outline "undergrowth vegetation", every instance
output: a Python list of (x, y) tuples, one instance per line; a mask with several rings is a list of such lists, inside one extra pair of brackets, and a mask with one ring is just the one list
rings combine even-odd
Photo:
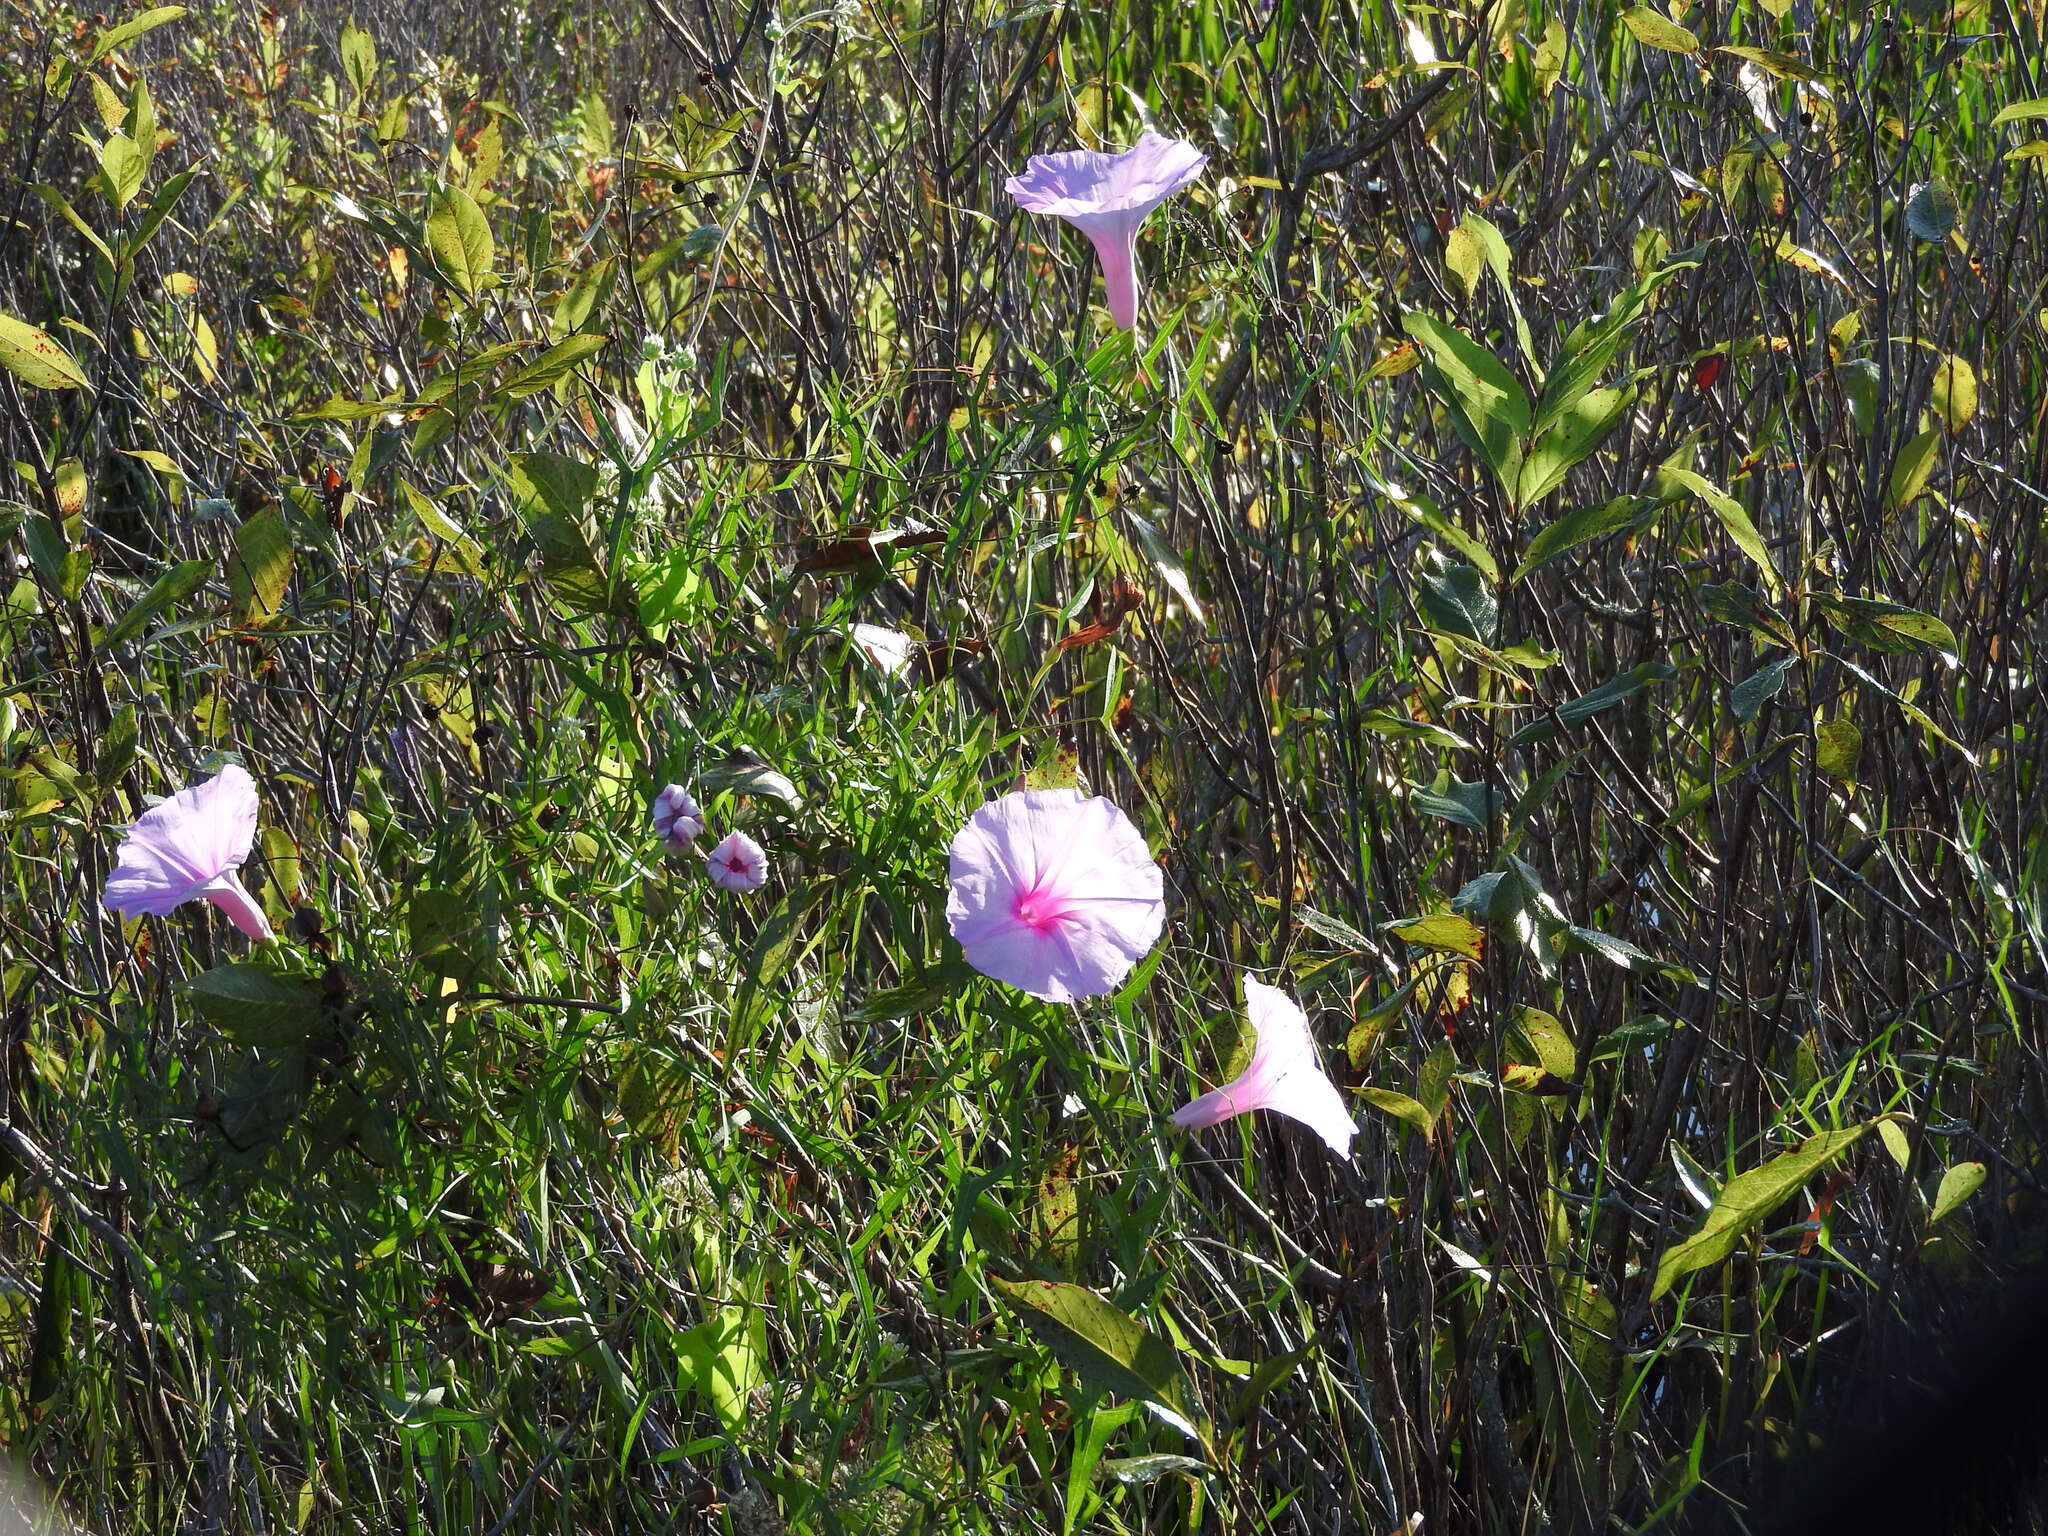
[[(1882, 1391), (1907, 1346), (2047, 1257), (2042, 673), (2048, 591), (2048, 111), (2039, 3), (1499, 0), (1476, 7), (1316, 0), (901, 0), (259, 5), (233, 0), (122, 12), (9, 0), (0, 66), (0, 946), (0, 1431), (95, 1532), (1648, 1531), (1766, 1507), (1777, 1478)], [(1109, 995), (1056, 1005), (977, 974), (947, 928), (948, 846), (970, 813), (1023, 778), (1113, 799), (1164, 874), (1165, 937)], [(255, 945), (204, 902), (126, 923), (101, 904), (125, 825), (230, 762), (254, 777), (262, 818), (242, 877), (277, 937)], [(1004, 191), (1033, 152), (1130, 145), (1147, 129), (1194, 143), (1207, 169), (1144, 227), (1137, 327), (1113, 327), (1090, 246)], [(1298, 999), (1359, 1132), (1345, 1161), (1306, 1128), (1262, 1112), (1187, 1134), (1166, 1117), (1252, 1059), (1245, 974)], [(670, 783), (765, 850), (767, 884), (727, 891), (653, 834), (649, 807)]]

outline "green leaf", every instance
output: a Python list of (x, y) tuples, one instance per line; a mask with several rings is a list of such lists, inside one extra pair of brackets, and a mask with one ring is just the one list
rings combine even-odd
[(343, 25), (340, 33), (339, 48), (345, 75), (355, 95), (360, 98), (367, 94), (374, 80), (377, 68), (377, 57), (373, 37), (350, 20)]
[(76, 600), (82, 592), (91, 567), (89, 550), (71, 545), (61, 525), (44, 516), (36, 515), (28, 520), (24, 533), (31, 561), (46, 587), (69, 600)]
[(209, 561), (195, 559), (179, 563), (162, 576), (99, 637), (99, 645), (106, 646), (122, 644), (139, 636), (150, 620), (202, 588), (212, 567)]
[(1429, 623), (1436, 629), (1491, 645), (1498, 629), (1498, 607), (1482, 573), (1474, 566), (1450, 563), (1432, 548), (1421, 572), (1420, 604)]
[(1694, 33), (1647, 5), (1637, 5), (1623, 13), (1621, 19), (1632, 35), (1643, 45), (1673, 53), (1690, 54), (1699, 51), (1700, 41)]
[(1763, 604), (1755, 593), (1746, 588), (1731, 584), (1726, 586), (1704, 584), (1697, 590), (1703, 607), (1709, 615), (1718, 621), (1744, 627), (1760, 637), (1788, 648), (1796, 648), (1796, 639), (1788, 622), (1774, 610)]
[(1565, 407), (1524, 459), (1514, 500), (1519, 509), (1533, 505), (1561, 484), (1571, 468), (1592, 454), (1608, 434), (1619, 424), (1638, 396), (1633, 386), (1616, 389), (1591, 389)]
[(1524, 1006), (1516, 1014), (1515, 1029), (1526, 1043), (1532, 1063), (1556, 1078), (1569, 1082), (1574, 1079), (1577, 1069), (1577, 1051), (1568, 1031), (1555, 1016), (1540, 1009)]
[(1950, 1166), (1943, 1174), (1929, 1219), (1929, 1225), (1939, 1223), (1963, 1204), (1986, 1182), (1987, 1168), (1983, 1162), (1967, 1161)]
[(751, 1394), (768, 1382), (765, 1329), (757, 1312), (744, 1307), (724, 1306), (706, 1320), (676, 1336), (675, 1349), (680, 1378), (706, 1399), (729, 1436), (739, 1434), (752, 1417)]
[(1931, 383), (1931, 407), (1951, 435), (1959, 433), (1973, 418), (1977, 410), (1979, 394), (1975, 371), (1968, 362), (1954, 355), (1946, 355), (1937, 367)]
[(1615, 532), (1639, 530), (1652, 524), (1662, 503), (1650, 497), (1620, 496), (1599, 507), (1573, 511), (1539, 531), (1529, 544), (1525, 556), (1511, 578), (1516, 583), (1543, 565), (1582, 544)]
[(125, 209), (140, 190), (147, 167), (147, 161), (141, 147), (125, 135), (116, 133), (110, 136), (101, 149), (101, 188), (117, 209)]
[(1734, 687), (1731, 700), (1734, 714), (1739, 721), (1746, 723), (1753, 721), (1766, 703), (1780, 692), (1791, 669), (1799, 658), (1788, 654), (1771, 660)]
[(1628, 339), (1631, 330), (1659, 288), (1680, 273), (1699, 266), (1699, 259), (1690, 252), (1676, 256), (1644, 275), (1619, 297), (1603, 318), (1576, 326), (1561, 346), (1561, 359), (1553, 362), (1529, 431), (1540, 437), (1595, 384)]
[(155, 29), (185, 16), (188, 8), (183, 6), (164, 6), (151, 9), (103, 33), (95, 43), (84, 64), (88, 68), (126, 44)]
[(500, 385), (494, 393), (512, 399), (520, 399), (556, 384), (571, 374), (575, 368), (602, 350), (611, 338), (601, 332), (571, 336), (551, 347), (531, 363), (515, 372)]
[(1550, 978), (1558, 972), (1557, 945), (1569, 927), (1557, 902), (1546, 893), (1535, 869), (1510, 853), (1501, 868), (1471, 880), (1451, 898), (1453, 913), (1483, 920), (1490, 925), (1511, 932), (1529, 955), (1541, 976)]
[(1856, 783), (1862, 747), (1862, 732), (1853, 720), (1842, 718), (1818, 724), (1815, 728), (1816, 762), (1822, 772), (1836, 781), (1853, 787)]
[(1783, 583), (1766, 546), (1745, 509), (1730, 496), (1693, 471), (1667, 463), (1661, 470), (1667, 480), (1692, 492), (1712, 509), (1731, 538), (1762, 572), (1767, 587), (1775, 596), (1783, 593)]
[(1485, 939), (1483, 931), (1467, 918), (1453, 913), (1438, 913), (1387, 923), (1384, 929), (1412, 945), (1435, 951), (1454, 953), (1476, 961), (1483, 958)]
[(1483, 542), (1456, 525), (1428, 497), (1418, 494), (1411, 496), (1388, 484), (1376, 481), (1375, 488), (1407, 516), (1426, 527), (1485, 574), (1489, 582), (1498, 583), (1500, 576), (1498, 564)]
[(1729, 1255), (1742, 1233), (1757, 1224), (1796, 1193), (1810, 1177), (1851, 1147), (1868, 1129), (1867, 1124), (1816, 1134), (1797, 1148), (1774, 1157), (1762, 1165), (1729, 1181), (1721, 1190), (1700, 1229), (1663, 1253), (1651, 1297), (1660, 1297), (1682, 1276), (1719, 1263)]
[(1359, 1097), (1372, 1107), (1412, 1127), (1427, 1139), (1433, 1135), (1434, 1119), (1428, 1108), (1416, 1099), (1392, 1090), (1369, 1087), (1358, 1089)]
[(413, 892), (408, 899), (406, 910), (408, 937), (413, 958), (430, 973), (466, 984), (488, 969), (497, 949), (496, 927), (464, 893), (431, 885)]
[(1661, 975), (1688, 982), (1694, 980), (1694, 973), (1687, 968), (1658, 960), (1629, 941), (1591, 928), (1571, 926), (1564, 930), (1565, 947), (1569, 952), (1596, 954), (1625, 970), (1640, 974)]
[(1889, 510), (1900, 510), (1909, 505), (1923, 492), (1936, 464), (1943, 434), (1941, 426), (1930, 427), (1910, 440), (1900, 449), (1888, 482), (1886, 505)]
[(1623, 702), (1648, 687), (1666, 684), (1678, 675), (1677, 669), (1666, 664), (1651, 662), (1641, 664), (1612, 678), (1517, 731), (1507, 740), (1508, 747), (1523, 746), (1551, 739), (1559, 726), (1575, 725)]
[(77, 1272), (68, 1255), (69, 1234), (62, 1217), (55, 1217), (45, 1238), (39, 1290), (35, 1307), (27, 1380), (28, 1402), (42, 1404), (56, 1396), (62, 1384), (66, 1362), (70, 1351), (70, 1331), (77, 1290)]
[(1437, 747), (1454, 750), (1471, 750), (1473, 744), (1460, 735), (1440, 725), (1410, 719), (1385, 710), (1369, 710), (1359, 716), (1359, 724), (1368, 731), (1400, 739), (1414, 739), (1426, 741)]
[(52, 390), (90, 387), (83, 371), (64, 347), (44, 331), (6, 314), (0, 314), (0, 365), (29, 387)]
[(1521, 462), (1520, 440), (1530, 432), (1530, 407), (1526, 393), (1499, 358), (1461, 331), (1419, 311), (1404, 313), (1401, 324), (1424, 351), (1430, 383), (1446, 404), (1461, 435), (1494, 472), (1504, 488), (1513, 489)]
[(515, 455), (508, 468), (507, 481), (514, 505), (541, 557), (543, 577), (570, 606), (593, 614), (608, 608), (609, 586), (598, 560), (585, 512), (598, 485), (596, 468), (558, 454), (537, 451)]
[(699, 773), (698, 782), (708, 793), (729, 790), (738, 795), (778, 802), (791, 811), (800, 810), (804, 803), (802, 794), (788, 777), (767, 764), (733, 764), (704, 769)]
[(215, 967), (181, 984), (178, 990), (214, 1029), (238, 1046), (262, 1049), (282, 1049), (298, 1045), (324, 1030), (329, 1018), (319, 986), (307, 980), (285, 976), (260, 963), (243, 962)]
[(1415, 789), (1411, 794), (1411, 803), (1419, 810), (1472, 830), (1485, 832), (1501, 808), (1501, 796), (1482, 782), (1464, 782), (1446, 774), (1438, 787), (1429, 790)]
[(1194, 593), (1181, 557), (1159, 529), (1145, 519), (1131, 512), (1125, 512), (1125, 518), (1137, 536), (1139, 542), (1160, 577), (1185, 607), (1191, 619), (1199, 626), (1206, 623), (1203, 608)]
[(997, 1278), (992, 1284), (1020, 1310), (1020, 1316), (1030, 1331), (1091, 1388), (1136, 1401), (1164, 1422), (1197, 1440), (1205, 1440), (1206, 1421), (1175, 1349), (1125, 1313), (1081, 1286), (1035, 1280), (1011, 1283)]
[(276, 620), (294, 567), (294, 552), (288, 529), (279, 511), (272, 507), (256, 513), (238, 529), (234, 546), (226, 558), (232, 620), (239, 627), (260, 626)]
[(2035, 98), (2014, 103), (2004, 108), (1993, 117), (1990, 127), (1998, 127), (2010, 122), (2034, 120), (2048, 118), (2048, 98)]
[(1306, 927), (1339, 947), (1355, 953), (1376, 953), (1376, 947), (1366, 935), (1339, 919), (1308, 906), (1298, 906), (1295, 910), (1296, 918)]
[(1883, 600), (1812, 594), (1810, 600), (1825, 621), (1849, 640), (1884, 653), (1900, 654), (1928, 652), (1956, 655), (1960, 648), (1951, 627), (1933, 615)]
[(474, 199), (460, 187), (449, 185), (439, 190), (426, 224), (427, 241), (446, 278), (466, 297), (472, 298), (491, 283), (495, 247), (488, 220)]
[(136, 220), (124, 245), (125, 254), (132, 259), (174, 209), (183, 194), (199, 173), (197, 167), (175, 174), (166, 180), (148, 207)]
[(1945, 240), (1958, 221), (1959, 205), (1954, 193), (1945, 182), (1935, 179), (1915, 185), (1909, 192), (1905, 212), (1907, 226), (1916, 237), (1925, 242), (1938, 243)]

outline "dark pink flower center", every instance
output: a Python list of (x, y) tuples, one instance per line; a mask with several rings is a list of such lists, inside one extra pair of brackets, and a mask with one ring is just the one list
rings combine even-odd
[(1013, 903), (1013, 914), (1017, 919), (1041, 934), (1051, 931), (1066, 915), (1067, 904), (1064, 898), (1056, 892), (1040, 888), (1031, 888), (1019, 892)]

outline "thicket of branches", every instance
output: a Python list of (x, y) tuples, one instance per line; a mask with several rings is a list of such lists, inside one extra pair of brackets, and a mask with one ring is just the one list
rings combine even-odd
[[(0, 355), (0, 748), (6, 1068), (0, 1120), (5, 1432), (95, 1530), (1244, 1530), (1609, 1532), (1767, 1510), (1785, 1465), (1875, 1411), (1909, 1349), (2043, 1260), (2042, 641), (2048, 470), (2048, 110), (2039, 7), (1740, 5), (962, 4), (316, 5), (103, 16), (15, 0), (0, 70), (0, 312), (63, 350)], [(1113, 797), (1163, 858), (1172, 922), (1158, 955), (1106, 1006), (1045, 1007), (972, 975), (945, 934), (945, 845), (970, 809), (1025, 770)], [(251, 767), (266, 805), (253, 879), (285, 937), (258, 993), (223, 989), (244, 945), (203, 908), (125, 928), (98, 903), (119, 827), (229, 754)], [(1147, 225), (1136, 338), (1110, 329), (1086, 245), (1003, 192), (1027, 155), (1159, 129), (1211, 155), (1203, 181)], [(1299, 995), (1363, 1128), (1349, 1167), (1282, 1119), (1177, 1138), (1161, 1117), (1243, 1063), (1237, 974), (1249, 968)], [(770, 848), (772, 887), (737, 903), (653, 849), (646, 805), (671, 780)], [(1085, 1289), (1103, 1311), (1064, 1331), (1006, 1287), (1034, 1278)], [(919, 648), (896, 680), (847, 640), (853, 621), (900, 628)]]

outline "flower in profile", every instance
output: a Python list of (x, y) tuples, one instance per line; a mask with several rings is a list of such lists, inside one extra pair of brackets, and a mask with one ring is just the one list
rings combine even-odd
[(1201, 176), (1207, 157), (1186, 142), (1147, 131), (1133, 148), (1121, 154), (1076, 150), (1030, 157), (1023, 175), (1010, 177), (1005, 187), (1021, 209), (1066, 219), (1092, 242), (1102, 266), (1109, 311), (1115, 326), (1128, 331), (1135, 325), (1139, 293), (1134, 247), (1139, 227), (1154, 208)]
[(1346, 1158), (1357, 1129), (1336, 1088), (1321, 1067), (1306, 1016), (1282, 991), (1246, 975), (1243, 982), (1247, 1013), (1257, 1035), (1251, 1064), (1239, 1078), (1201, 1095), (1171, 1116), (1173, 1124), (1191, 1130), (1216, 1124), (1262, 1107), (1296, 1120), (1316, 1132), (1339, 1158)]
[(667, 847), (679, 852), (687, 851), (704, 831), (705, 825), (700, 807), (691, 794), (678, 784), (669, 784), (663, 788), (655, 798), (652, 809), (652, 820), (655, 831)]
[(1068, 789), (1016, 790), (980, 807), (951, 842), (948, 923), (974, 969), (1036, 997), (1060, 1003), (1103, 994), (1113, 989), (1160, 938), (1164, 923), (1163, 878), (1135, 824), (1111, 801)]
[(190, 899), (206, 899), (222, 909), (241, 932), (258, 942), (270, 940), (274, 935), (263, 911), (235, 873), (251, 852), (258, 819), (258, 796), (251, 776), (240, 765), (230, 764), (214, 777), (187, 788), (150, 807), (128, 829), (103, 895), (103, 906), (126, 919), (142, 915), (166, 915)]
[(743, 833), (735, 831), (727, 835), (710, 853), (707, 861), (710, 878), (721, 889), (739, 892), (749, 892), (760, 888), (767, 880), (767, 864), (764, 850), (758, 843)]

